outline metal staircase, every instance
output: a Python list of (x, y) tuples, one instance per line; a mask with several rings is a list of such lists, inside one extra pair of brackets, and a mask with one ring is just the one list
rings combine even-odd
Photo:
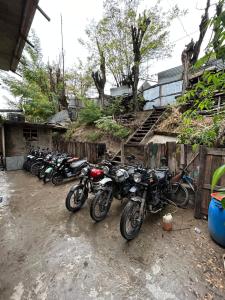
[[(153, 132), (155, 126), (161, 118), (164, 113), (166, 109), (165, 107), (155, 107), (153, 111), (150, 114), (144, 121), (140, 127), (130, 136), (126, 142), (126, 144), (133, 145), (138, 145), (143, 142), (144, 139)], [(121, 150), (114, 156), (113, 161), (116, 162), (121, 162)]]

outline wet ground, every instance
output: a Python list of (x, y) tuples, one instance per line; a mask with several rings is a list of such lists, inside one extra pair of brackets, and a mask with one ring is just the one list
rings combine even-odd
[[(160, 222), (163, 215), (149, 216), (146, 220), (138, 237), (129, 243), (122, 238), (119, 231), (119, 221), (122, 208), (120, 202), (115, 200), (109, 215), (103, 222), (96, 224), (90, 219), (88, 205), (75, 215), (70, 213), (65, 209), (64, 200), (67, 192), (72, 183), (68, 183), (61, 186), (44, 185), (31, 175), (20, 171), (14, 172), (0, 172), (0, 190), (3, 197), (0, 204), (0, 300), (41, 299), (170, 299), (225, 299), (225, 275), (222, 260), (222, 255), (225, 251), (211, 240), (207, 231), (207, 221), (194, 220), (192, 210), (179, 210), (173, 214), (175, 224), (173, 232), (163, 232)], [(167, 211), (174, 211), (174, 207), (169, 207)], [(199, 228), (201, 232), (197, 234), (195, 227)]]

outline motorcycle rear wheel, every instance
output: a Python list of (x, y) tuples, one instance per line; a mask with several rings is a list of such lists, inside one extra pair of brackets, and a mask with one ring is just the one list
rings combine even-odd
[(143, 218), (142, 217), (140, 221), (138, 220), (140, 211), (140, 203), (132, 201), (129, 201), (126, 205), (123, 211), (120, 222), (120, 231), (122, 236), (128, 241), (134, 239), (138, 234), (141, 228), (143, 222)]
[(93, 220), (97, 222), (99, 222), (103, 220), (106, 216), (110, 208), (111, 204), (111, 199), (108, 199), (109, 197), (110, 190), (101, 190), (97, 192), (91, 202), (90, 211), (90, 215)]
[(69, 191), (66, 198), (65, 205), (68, 210), (75, 213), (81, 209), (85, 202), (88, 197), (88, 191), (82, 186), (77, 186), (75, 190), (73, 191)]

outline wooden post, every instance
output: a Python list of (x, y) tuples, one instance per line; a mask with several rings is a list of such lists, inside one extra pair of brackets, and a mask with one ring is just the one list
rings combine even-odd
[(201, 218), (201, 213), (202, 195), (202, 190), (204, 185), (204, 181), (205, 177), (204, 178), (205, 173), (205, 169), (206, 159), (207, 150), (206, 147), (201, 145), (199, 149), (200, 161), (199, 173), (197, 185), (197, 191), (195, 197), (195, 204), (194, 217), (198, 219)]
[(3, 159), (3, 165), (5, 169), (6, 165), (5, 167), (6, 158), (6, 154), (5, 143), (5, 136), (4, 123), (1, 128), (2, 130), (1, 129), (2, 135), (1, 139), (2, 137), (2, 145)]
[(124, 142), (122, 142), (121, 145), (121, 163), (124, 164), (125, 162), (124, 148)]

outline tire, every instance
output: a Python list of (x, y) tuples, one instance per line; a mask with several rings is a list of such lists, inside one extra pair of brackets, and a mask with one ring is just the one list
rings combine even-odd
[(43, 169), (39, 169), (38, 176), (39, 179), (42, 180), (44, 178), (45, 174), (46, 167), (41, 168)]
[[(90, 211), (90, 215), (93, 220), (97, 222), (99, 222), (103, 220), (106, 216), (111, 206), (112, 199), (108, 199), (108, 196), (110, 191), (108, 190), (99, 190), (95, 195), (92, 201), (91, 202)], [(107, 202), (108, 200), (108, 204)]]
[[(120, 222), (120, 231), (122, 236), (128, 241), (134, 239), (138, 234), (141, 228), (143, 222), (143, 218), (141, 218), (141, 221), (138, 221), (137, 218), (139, 215), (140, 208), (140, 204), (139, 202), (129, 201), (126, 205), (123, 211)], [(131, 228), (130, 230), (128, 227), (128, 222), (130, 222)]]
[(43, 179), (44, 184), (48, 183), (52, 178), (52, 177), (54, 170), (52, 169), (53, 170), (49, 173), (45, 173)]
[(62, 183), (63, 181), (63, 176), (61, 174), (55, 173), (52, 177), (52, 182), (54, 185), (58, 185)]
[(38, 176), (39, 171), (41, 166), (42, 166), (42, 162), (37, 162), (33, 164), (32, 165), (30, 171), (32, 175)]
[(28, 164), (26, 160), (23, 164), (23, 168), (26, 172), (27, 170), (27, 164)]
[(168, 196), (168, 198), (172, 201), (177, 204), (178, 207), (182, 208), (186, 208), (188, 204), (189, 200), (189, 194), (187, 188), (185, 187), (180, 183), (173, 183), (171, 186), (171, 190)]
[(88, 193), (87, 189), (84, 188), (84, 186), (77, 186), (75, 190), (73, 191), (69, 191), (66, 198), (65, 205), (67, 209), (67, 210), (74, 213), (80, 210), (88, 197)]

